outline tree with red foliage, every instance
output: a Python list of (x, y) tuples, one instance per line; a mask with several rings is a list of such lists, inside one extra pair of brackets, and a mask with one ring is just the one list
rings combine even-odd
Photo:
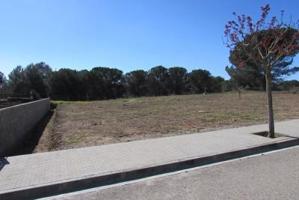
[(226, 43), (227, 47), (230, 48), (230, 53), (234, 55), (234, 59), (236, 67), (243, 68), (253, 63), (263, 69), (266, 82), (266, 87), (268, 110), (268, 117), (269, 129), (268, 136), (272, 138), (275, 137), (273, 108), (272, 95), (272, 78), (274, 73), (273, 70), (274, 66), (282, 62), (290, 57), (294, 57), (299, 51), (299, 39), (298, 22), (286, 24), (283, 20), (284, 12), (281, 12), (281, 19), (279, 20), (274, 16), (268, 21), (266, 21), (270, 11), (270, 5), (268, 4), (261, 7), (261, 16), (255, 23), (251, 16), (232, 14), (235, 16), (235, 20), (228, 21), (228, 22), (225, 26), (224, 34), (227, 40)]

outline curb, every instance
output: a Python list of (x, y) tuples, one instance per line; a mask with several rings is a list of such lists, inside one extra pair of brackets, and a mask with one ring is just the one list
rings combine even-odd
[(32, 188), (27, 188), (8, 192), (4, 193), (0, 193), (0, 200), (8, 200), (21, 199), (25, 200), (53, 196), (66, 193), (108, 185), (139, 179), (161, 174), (192, 168), (215, 163), (239, 158), (256, 154), (264, 153), (285, 148), (299, 145), (299, 138), (293, 138), (285, 141), (262, 145), (263, 146), (257, 146), (250, 148), (233, 151), (220, 154), (203, 157), (187, 159), (175, 162), (128, 171), (114, 173), (112, 174), (102, 175), (64, 182), (51, 184)]

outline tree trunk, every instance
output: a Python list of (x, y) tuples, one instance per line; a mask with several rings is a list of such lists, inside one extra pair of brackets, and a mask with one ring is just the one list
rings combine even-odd
[(275, 137), (274, 120), (273, 106), (272, 95), (272, 78), (270, 68), (268, 68), (267, 67), (265, 76), (266, 80), (266, 91), (267, 95), (268, 111), (268, 117), (269, 131), (268, 135), (270, 138), (274, 138)]

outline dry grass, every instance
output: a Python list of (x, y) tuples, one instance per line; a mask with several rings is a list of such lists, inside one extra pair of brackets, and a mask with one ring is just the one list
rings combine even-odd
[[(52, 121), (50, 130), (43, 136), (41, 141), (36, 150), (39, 151), (65, 149), (105, 144), (157, 137), (214, 130), (224, 127), (235, 127), (239, 126), (266, 122), (267, 116), (266, 98), (264, 92), (245, 92), (240, 100), (236, 93), (211, 94), (206, 96), (200, 95), (167, 96), (161, 97), (149, 97), (87, 102), (58, 102), (55, 117)], [(276, 120), (299, 118), (299, 94), (279, 93), (274, 93), (275, 117)]]

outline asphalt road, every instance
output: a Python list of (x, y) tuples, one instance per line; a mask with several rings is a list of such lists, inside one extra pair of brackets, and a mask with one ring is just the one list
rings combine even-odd
[(51, 198), (60, 200), (73, 199), (77, 200), (82, 199), (88, 199), (93, 200), (97, 199), (114, 200), (156, 200), (160, 199), (173, 200), (184, 200), (182, 199), (195, 200), (203, 199), (212, 200), (223, 200), (227, 199), (232, 200), (236, 199), (249, 200), (255, 199), (258, 200), (263, 199), (267, 200), (272, 199), (285, 199), (299, 199), (299, 147), (292, 148), (266, 154), (234, 160), (203, 167), (188, 170), (165, 175), (158, 176), (131, 182), (98, 188), (88, 190), (59, 196)]

